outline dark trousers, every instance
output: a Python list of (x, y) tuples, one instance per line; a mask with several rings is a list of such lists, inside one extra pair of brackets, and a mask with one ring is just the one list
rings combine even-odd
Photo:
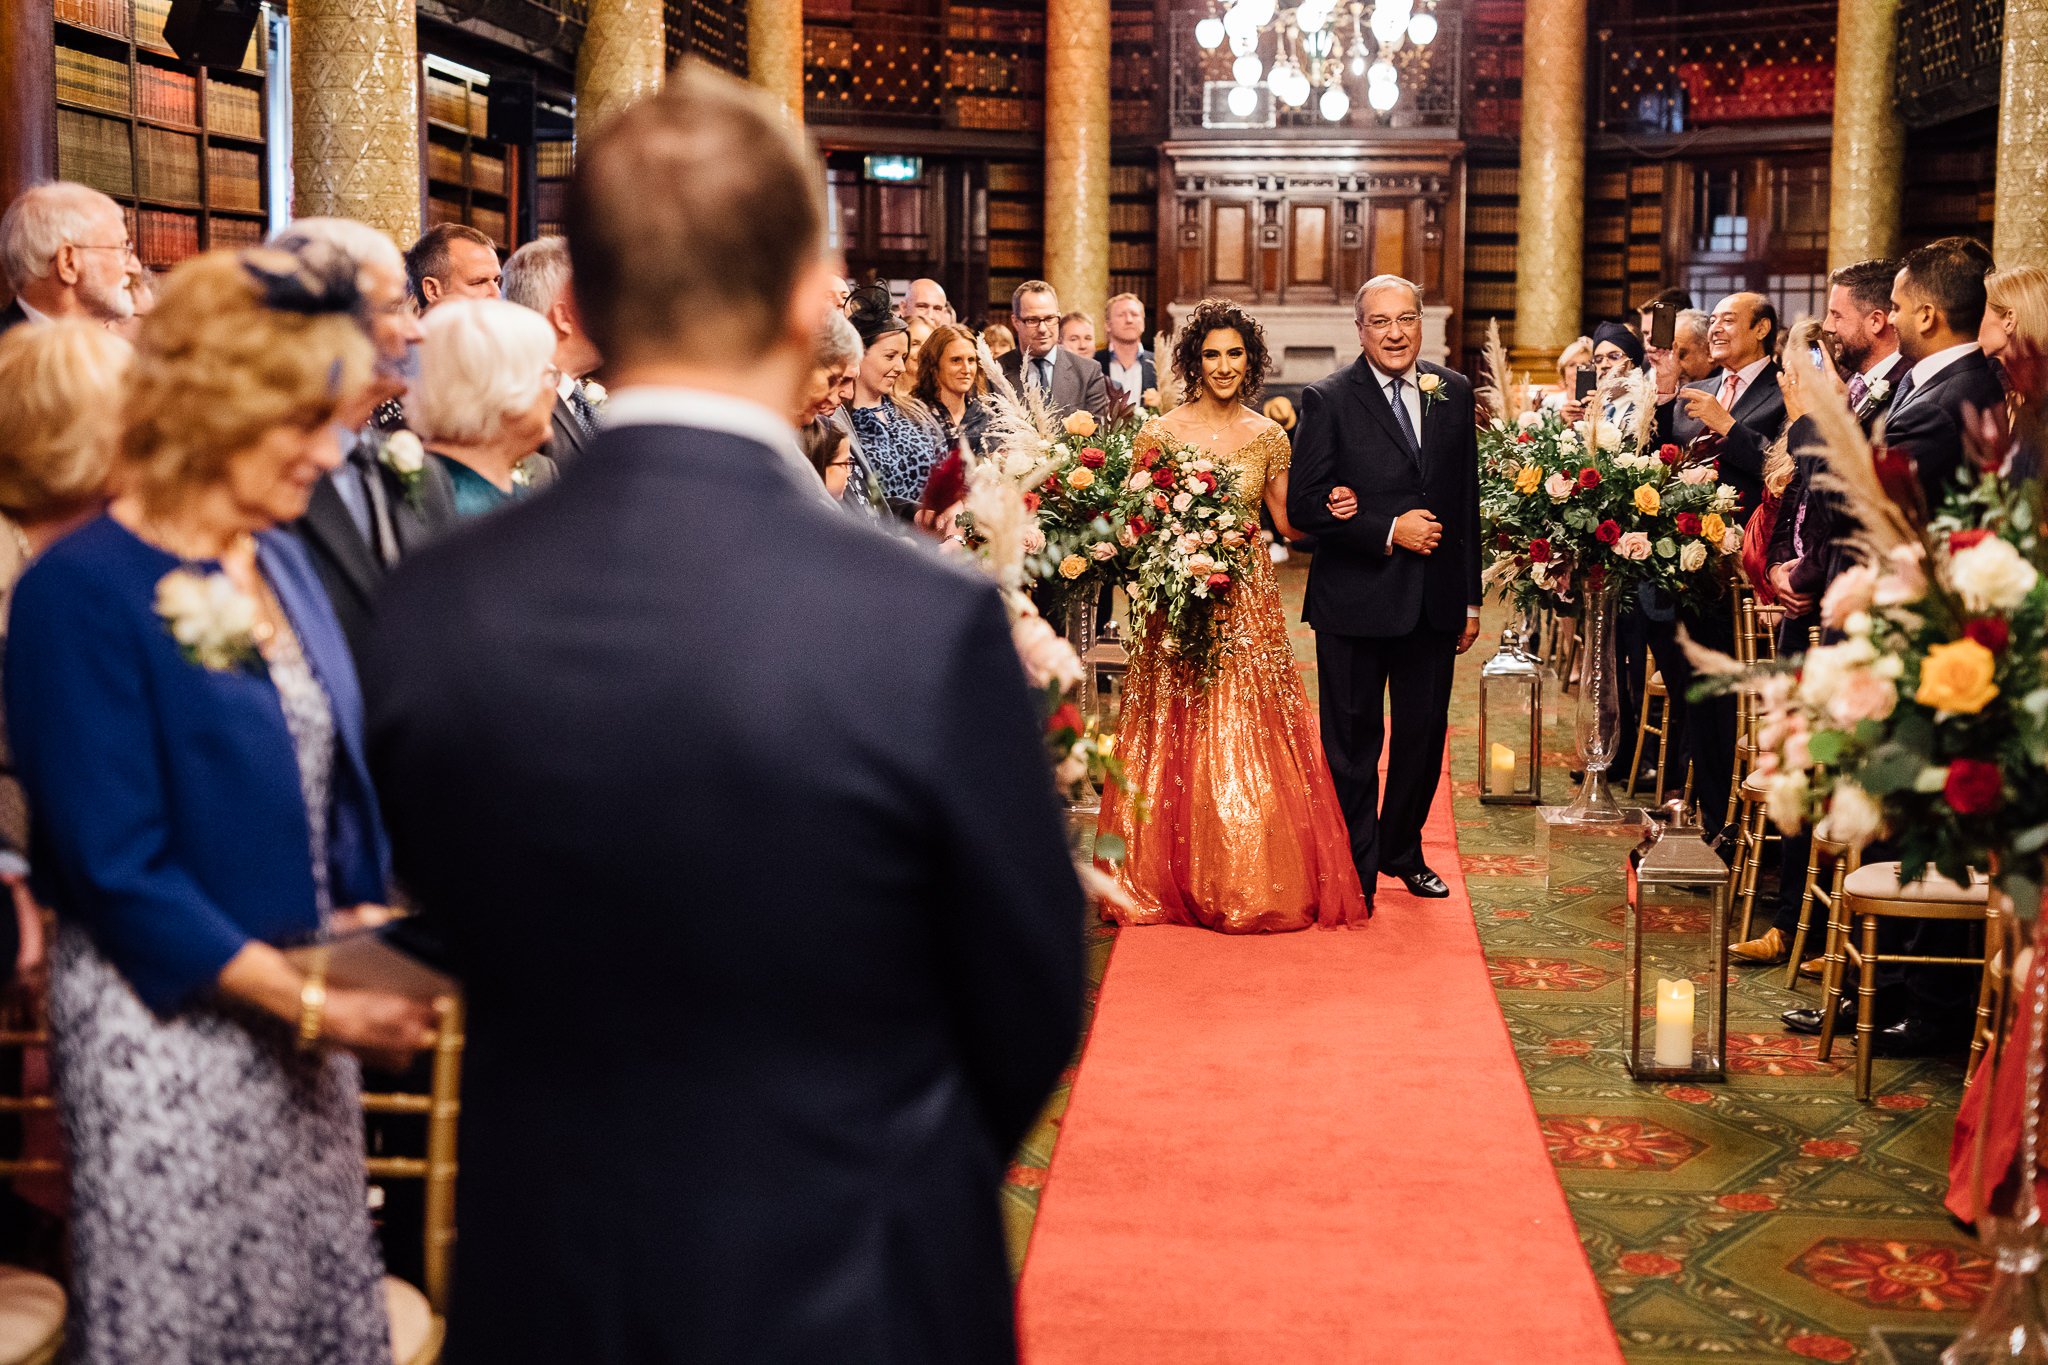
[[(1726, 818), (1737, 734), (1737, 710), (1734, 695), (1721, 695), (1694, 702), (1687, 699), (1695, 675), (1675, 637), (1660, 642), (1653, 637), (1652, 646), (1675, 706), (1685, 717), (1686, 753), (1693, 765), (1693, 790), (1703, 829), (1710, 838), (1721, 833)], [(1701, 614), (1686, 613), (1681, 620), (1692, 639), (1705, 647), (1727, 653), (1734, 651), (1734, 631), (1726, 600), (1708, 603)]]
[[(1378, 874), (1411, 875), (1424, 869), (1420, 834), (1440, 778), (1457, 641), (1455, 634), (1421, 629), (1403, 637), (1365, 638), (1317, 632), (1316, 648), (1320, 682), (1321, 736), (1340, 804), (1348, 824), (1355, 863), (1368, 897), (1372, 897)], [(1381, 799), (1378, 765), (1390, 724), (1386, 792)]]

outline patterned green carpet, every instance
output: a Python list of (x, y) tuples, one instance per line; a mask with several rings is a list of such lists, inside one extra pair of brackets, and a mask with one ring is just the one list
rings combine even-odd
[[(1717, 1085), (1636, 1085), (1621, 1065), (1625, 1020), (1620, 949), (1623, 842), (1551, 839), (1533, 808), (1483, 806), (1476, 798), (1477, 664), (1489, 655), (1500, 624), (1489, 615), (1491, 629), (1458, 672), (1450, 744), (1458, 835), (1475, 914), (1501, 1002), (1547, 1142), (1624, 1349), (1631, 1362), (1930, 1359), (1982, 1299), (1991, 1266), (1942, 1211), (1950, 1131), (1961, 1086), (1961, 1059), (1877, 1061), (1874, 1104), (1854, 1101), (1846, 1046), (1824, 1064), (1809, 1040), (1783, 1034), (1778, 1012), (1811, 999), (1782, 990), (1783, 970), (1737, 970), (1730, 993), (1729, 1082)], [(1003, 1195), (1014, 1261), (1020, 1265), (1067, 1097), (1064, 1083), (1012, 1165)], [(1569, 700), (1549, 707), (1547, 799), (1568, 796)], [(1114, 934), (1092, 927), (1090, 1010)], [(1313, 694), (1313, 640), (1297, 623), (1295, 645)], [(1282, 572), (1291, 618), (1298, 615), (1301, 561)], [(1456, 1235), (1456, 1209), (1441, 1230), (1417, 1229), (1417, 1239)]]

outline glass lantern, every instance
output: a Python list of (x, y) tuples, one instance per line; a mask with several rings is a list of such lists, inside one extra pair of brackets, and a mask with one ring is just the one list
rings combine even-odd
[(1684, 823), (1684, 804), (1675, 800), (1661, 812), (1642, 842), (1628, 854), (1624, 959), (1629, 1019), (1627, 1066), (1636, 1080), (1724, 1079), (1728, 961), (1727, 912), (1731, 872), (1707, 843), (1699, 826)]
[(1481, 669), (1479, 724), (1480, 799), (1485, 804), (1534, 805), (1540, 803), (1543, 672), (1541, 660), (1524, 651), (1520, 630), (1513, 627), (1503, 631), (1498, 651)]

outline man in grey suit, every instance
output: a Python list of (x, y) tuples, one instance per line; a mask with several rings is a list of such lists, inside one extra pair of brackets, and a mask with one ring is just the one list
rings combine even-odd
[(600, 363), (599, 351), (584, 331), (571, 298), (571, 264), (565, 238), (545, 235), (520, 246), (505, 262), (502, 274), (503, 298), (542, 314), (554, 330), (557, 339), (553, 362), (561, 376), (551, 421), (553, 431), (544, 452), (558, 468), (580, 456), (597, 433), (597, 403), (585, 379)]
[(1084, 409), (1099, 417), (1107, 417), (1110, 405), (1105, 374), (1100, 366), (1058, 345), (1061, 310), (1054, 286), (1042, 280), (1028, 280), (1014, 291), (1012, 305), (1013, 321), (1019, 348), (1002, 356), (1000, 364), (1014, 387), (1028, 383), (1045, 396), (1055, 416), (1061, 417)]

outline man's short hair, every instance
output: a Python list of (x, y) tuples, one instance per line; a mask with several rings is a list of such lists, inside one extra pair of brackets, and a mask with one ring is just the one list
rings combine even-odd
[(1775, 356), (1783, 329), (1779, 313), (1773, 301), (1761, 294), (1751, 292), (1747, 295), (1753, 299), (1751, 323), (1761, 320), (1768, 325), (1761, 342), (1762, 349), (1767, 356)]
[(1985, 277), (1991, 269), (1991, 253), (1971, 238), (1946, 238), (1906, 253), (1900, 264), (1911, 286), (1928, 297), (1940, 311), (1951, 331), (1974, 338), (1980, 328), (1986, 305)]
[(1011, 308), (1013, 316), (1021, 314), (1021, 300), (1026, 294), (1043, 293), (1051, 295), (1057, 300), (1057, 292), (1053, 285), (1043, 280), (1029, 279), (1017, 286), (1012, 295)]
[(1687, 308), (1681, 310), (1676, 316), (1674, 328), (1688, 330), (1701, 345), (1705, 345), (1711, 326), (1711, 316), (1703, 310), (1695, 308)]
[(1422, 295), (1418, 286), (1404, 277), (1394, 274), (1382, 274), (1366, 280), (1359, 288), (1354, 297), (1354, 319), (1362, 323), (1364, 316), (1364, 300), (1368, 294), (1384, 288), (1399, 287), (1410, 291), (1418, 311), (1422, 306)]
[(429, 228), (404, 255), (409, 288), (414, 299), (424, 307), (427, 301), (423, 291), (423, 281), (429, 277), (444, 282), (450, 266), (450, 245), (456, 241), (472, 242), (496, 253), (496, 246), (492, 239), (478, 229), (460, 223), (442, 223)]
[(836, 367), (859, 362), (864, 350), (860, 334), (853, 324), (843, 313), (831, 312), (826, 317), (818, 343), (818, 365)]
[(599, 352), (620, 364), (649, 351), (727, 366), (759, 358), (775, 345), (799, 278), (819, 260), (823, 237), (823, 173), (815, 155), (788, 123), (782, 105), (764, 92), (693, 61), (682, 63), (663, 88), (607, 121), (579, 152), (568, 195), (566, 219), (579, 313)]
[(1076, 322), (1086, 322), (1093, 330), (1093, 320), (1086, 312), (1078, 310), (1074, 310), (1063, 314), (1059, 320), (1059, 327), (1062, 332), (1069, 326)]
[[(49, 275), (55, 255), (66, 245), (80, 245), (93, 230), (92, 217), (105, 206), (118, 207), (103, 193), (76, 182), (62, 181), (32, 187), (17, 198), (0, 218), (0, 261), (11, 288), (16, 291)], [(115, 243), (96, 243), (107, 247)]]
[(1834, 270), (1829, 277), (1829, 286), (1845, 288), (1856, 308), (1862, 312), (1889, 311), (1891, 304), (1891, 292), (1901, 262), (1890, 258), (1878, 258), (1858, 262)]
[(566, 238), (551, 235), (535, 238), (514, 251), (501, 268), (501, 292), (504, 299), (544, 314), (552, 308), (572, 274)]
[(1639, 313), (1646, 312), (1661, 306), (1669, 306), (1679, 312), (1695, 309), (1694, 301), (1688, 290), (1675, 286), (1664, 289), (1636, 306), (1634, 312)]
[(1108, 299), (1105, 308), (1105, 314), (1119, 303), (1128, 301), (1138, 304), (1142, 310), (1144, 306), (1143, 301), (1136, 293), (1125, 292), (1117, 294)]

